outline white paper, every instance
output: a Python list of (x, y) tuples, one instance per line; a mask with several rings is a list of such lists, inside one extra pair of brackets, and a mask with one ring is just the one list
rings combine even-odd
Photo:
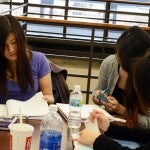
[(5, 104), (0, 104), (0, 116), (7, 116), (8, 115), (7, 112), (7, 108)]
[(19, 113), (19, 109), (21, 106), (22, 115), (25, 116), (42, 116), (49, 112), (49, 108), (47, 102), (42, 98), (43, 96), (42, 92), (38, 92), (38, 93), (33, 96), (33, 97), (26, 101), (21, 102), (23, 101), (13, 100), (7, 100), (6, 104), (7, 106), (9, 116), (10, 115), (17, 115), (18, 117)]
[(94, 122), (92, 122), (88, 119), (84, 121), (85, 125), (86, 128), (92, 130), (99, 132), (100, 132), (99, 129), (97, 119), (94, 120)]

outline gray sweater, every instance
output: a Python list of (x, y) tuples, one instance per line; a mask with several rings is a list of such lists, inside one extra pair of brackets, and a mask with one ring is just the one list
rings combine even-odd
[(111, 55), (106, 58), (104, 60), (101, 64), (99, 73), (98, 80), (97, 84), (93, 92), (96, 90), (103, 90), (107, 88), (107, 86), (110, 90), (108, 94), (111, 95), (112, 95), (113, 92), (116, 85), (117, 81), (119, 77), (118, 70), (118, 63), (116, 59), (115, 55)]

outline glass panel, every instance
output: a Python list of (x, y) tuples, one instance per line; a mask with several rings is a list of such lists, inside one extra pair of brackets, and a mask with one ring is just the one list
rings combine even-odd
[(18, 2), (23, 3), (25, 1), (23, 0), (12, 0), (12, 2)]
[(116, 42), (118, 38), (119, 38), (123, 31), (120, 31), (108, 30), (108, 40), (106, 41), (111, 41)]
[(148, 13), (149, 11), (149, 6), (143, 5), (128, 4), (123, 4), (125, 3), (121, 4), (123, 3), (111, 3), (111, 8), (110, 6), (111, 10), (117, 11), (128, 12), (133, 12), (144, 13)]
[(43, 9), (35, 7), (29, 7), (28, 12), (28, 16), (32, 17), (47, 18), (61, 19), (62, 21), (64, 18), (64, 9), (60, 9), (50, 8), (52, 9), (48, 8), (45, 8)]
[[(69, 3), (69, 7), (71, 7), (68, 12), (68, 20), (84, 21), (89, 22), (103, 22), (105, 14), (103, 10), (105, 10), (105, 3), (103, 2), (90, 1), (82, 0), (74, 1), (76, 0), (70, 0)], [(82, 8), (82, 10), (77, 10), (77, 8)], [(89, 10), (86, 10), (87, 9)]]
[[(20, 16), (23, 15), (23, 7), (19, 8), (16, 7), (18, 7), (20, 6), (16, 5), (18, 6), (13, 5), (12, 8), (13, 9), (15, 10), (12, 11), (12, 15), (16, 16)], [(17, 8), (18, 9), (14, 9), (16, 8)]]
[(91, 29), (85, 28), (70, 27), (67, 27), (67, 36), (66, 37), (70, 38), (74, 38), (77, 39), (75, 38), (80, 39), (91, 39)]
[(57, 6), (55, 5), (60, 6), (64, 6), (65, 5), (65, 1), (67, 0), (33, 0), (35, 1), (31, 0), (28, 0), (28, 3), (37, 4), (48, 4), (53, 5)]
[[(110, 7), (112, 11), (115, 11), (115, 13), (110, 13), (110, 20), (113, 20), (108, 23), (111, 23), (116, 24), (133, 25), (143, 26), (147, 26), (148, 22), (149, 6), (145, 5), (126, 4), (112, 3), (111, 2), (111, 7)], [(130, 14), (122, 14), (122, 12), (126, 12)], [(146, 15), (140, 15), (140, 13), (144, 13)], [(135, 15), (131, 13), (139, 13)]]
[(104, 31), (99, 29), (96, 29), (95, 31), (95, 35), (94, 40), (97, 41), (103, 41), (103, 37)]
[[(116, 20), (120, 20), (118, 21), (110, 21), (110, 23), (120, 24), (121, 26), (121, 24), (126, 25), (131, 25), (129, 26), (133, 25), (142, 26), (147, 26), (148, 22), (148, 17), (146, 16), (139, 16), (141, 15), (137, 16), (133, 15), (117, 14), (117, 16)], [(111, 14), (110, 18), (111, 18), (114, 16)]]
[[(36, 3), (34, 4), (44, 4), (49, 5), (48, 7), (44, 6), (35, 7), (31, 6), (33, 7), (29, 7), (28, 11), (30, 12), (28, 12), (29, 16), (35, 17), (34, 16), (42, 18), (51, 18), (60, 19), (64, 19), (64, 12), (65, 10), (61, 8), (56, 8), (52, 6), (64, 6), (65, 2), (65, 0), (37, 0), (36, 2), (31, 0), (28, 1), (32, 4)], [(31, 13), (33, 14), (30, 14)], [(35, 14), (36, 13), (38, 14)]]
[(51, 36), (55, 37), (53, 36), (57, 37), (55, 36), (59, 37), (62, 37), (63, 29), (63, 27), (61, 26), (46, 25), (36, 24), (28, 23), (27, 28), (27, 35), (31, 35), (46, 36)]
[[(0, 2), (0, 14), (2, 14), (6, 11), (9, 10), (9, 6), (4, 4), (1, 4)], [(8, 14), (8, 13), (7, 12), (7, 14)]]

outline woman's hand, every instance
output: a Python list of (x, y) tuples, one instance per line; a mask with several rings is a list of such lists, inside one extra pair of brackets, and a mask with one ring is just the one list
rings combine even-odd
[(100, 133), (96, 131), (88, 129), (86, 129), (82, 130), (79, 134), (79, 138), (75, 138), (72, 140), (77, 141), (83, 144), (88, 145), (92, 145), (97, 137), (101, 134)]
[(105, 107), (105, 109), (109, 112), (115, 112), (122, 115), (125, 113), (126, 109), (126, 108), (119, 103), (115, 98), (116, 97), (108, 96), (107, 95), (108, 102), (106, 103), (107, 102), (102, 102)]
[(53, 96), (51, 95), (43, 95), (43, 99), (45, 99), (46, 100), (48, 104), (53, 104), (54, 102), (55, 101)]
[(96, 97), (103, 91), (101, 90), (95, 90), (93, 94), (93, 100), (95, 104), (102, 105), (102, 102)]
[(86, 129), (86, 128), (80, 132), (79, 136), (78, 138), (74, 138), (73, 140), (88, 145), (92, 145), (97, 137), (102, 134), (102, 132), (108, 131), (107, 130), (110, 124), (109, 119), (101, 112), (97, 110), (93, 110), (93, 111), (89, 117), (89, 120), (92, 122), (96, 121), (94, 120), (97, 119), (99, 128), (100, 130), (100, 132), (97, 132), (99, 131), (92, 129), (94, 130)]
[(97, 110), (93, 110), (93, 111), (89, 117), (89, 120), (92, 122), (94, 122), (95, 119), (97, 119), (98, 125), (101, 133), (103, 133), (107, 131), (110, 124), (109, 118), (106, 117), (101, 111)]

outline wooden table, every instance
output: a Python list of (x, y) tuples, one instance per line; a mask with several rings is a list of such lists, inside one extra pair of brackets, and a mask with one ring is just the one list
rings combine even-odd
[[(34, 120), (36, 119), (30, 120), (32, 119), (25, 119), (27, 120), (23, 120), (23, 122), (29, 124), (33, 125), (35, 130), (34, 131), (32, 139), (32, 143), (31, 150), (39, 150), (39, 146), (40, 134), (40, 122), (42, 121), (38, 120)], [(69, 140), (68, 128), (65, 120), (63, 120), (63, 128), (62, 143), (61, 149), (64, 150), (73, 150), (73, 146), (72, 141)], [(9, 137), (10, 135), (9, 131), (0, 130), (0, 150), (9, 150), (9, 145), (10, 145), (9, 141)]]

